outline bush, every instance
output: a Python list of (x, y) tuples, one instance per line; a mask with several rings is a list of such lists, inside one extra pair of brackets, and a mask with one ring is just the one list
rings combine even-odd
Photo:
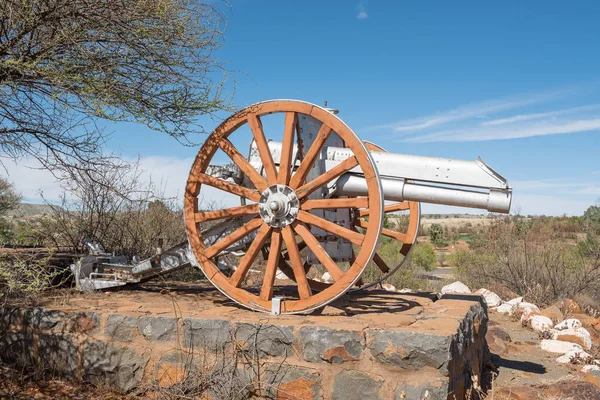
[(47, 289), (53, 286), (52, 283), (58, 276), (62, 274), (62, 271), (48, 266), (47, 259), (38, 260), (4, 256), (0, 261), (0, 301), (5, 302), (11, 300), (16, 300), (29, 304), (38, 302), (42, 293)]
[(471, 287), (485, 287), (498, 291), (503, 287), (524, 296), (530, 301), (540, 304), (549, 304), (561, 298), (572, 298), (579, 294), (587, 294), (599, 300), (600, 286), (600, 248), (597, 237), (590, 233), (585, 243), (575, 245), (565, 238), (571, 236), (570, 232), (556, 231), (553, 227), (556, 221), (552, 219), (537, 219), (531, 223), (509, 217), (496, 220), (480, 235), (473, 239), (471, 250), (458, 250), (447, 258), (447, 262), (456, 267), (459, 279)]
[(436, 269), (437, 263), (437, 259), (435, 251), (431, 245), (425, 244), (415, 244), (414, 247), (409, 255), (409, 260), (417, 267), (426, 271), (432, 271)]
[(429, 234), (431, 242), (434, 246), (439, 247), (444, 247), (448, 245), (448, 241), (446, 240), (444, 231), (443, 227), (439, 224), (432, 224), (429, 228)]

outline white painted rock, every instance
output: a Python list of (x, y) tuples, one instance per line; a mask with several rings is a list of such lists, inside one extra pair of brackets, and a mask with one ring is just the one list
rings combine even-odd
[(443, 287), (441, 290), (442, 295), (443, 294), (450, 293), (460, 293), (469, 294), (472, 292), (471, 291), (466, 285), (459, 281), (457, 281)]
[(516, 305), (508, 303), (505, 303), (494, 309), (498, 312), (498, 313), (510, 315), (512, 316), (515, 312), (516, 310)]
[(552, 339), (557, 340), (562, 340), (562, 341), (580, 344), (585, 350), (590, 350), (592, 346), (592, 339), (590, 333), (584, 328), (577, 328), (573, 329), (557, 330), (552, 329)]
[(326, 272), (322, 275), (321, 280), (322, 282), (329, 283), (334, 283), (334, 281), (329, 272)]
[(392, 292), (396, 292), (397, 290), (394, 286), (388, 283), (383, 283), (382, 286), (384, 290)]
[(512, 299), (506, 302), (507, 303), (517, 306), (519, 304), (523, 301), (523, 297), (519, 297)]
[(475, 294), (478, 294), (482, 296), (484, 300), (488, 307), (496, 307), (502, 304), (502, 299), (495, 293), (487, 289), (483, 288), (476, 291)]
[(534, 304), (533, 303), (525, 302), (519, 302), (517, 305), (518, 310), (531, 309), (537, 310), (537, 312), (541, 313), (540, 309)]
[(558, 330), (574, 329), (582, 327), (582, 323), (577, 319), (567, 319), (555, 325), (553, 329)]
[(580, 345), (573, 343), (563, 341), (555, 340), (545, 339), (540, 342), (541, 349), (549, 352), (561, 354), (566, 354), (573, 351), (578, 352), (584, 352), (584, 349)]
[(586, 365), (580, 370), (584, 373), (588, 373), (594, 371), (600, 371), (600, 367), (596, 365)]
[(551, 329), (553, 325), (553, 323), (551, 319), (547, 317), (539, 315), (535, 315), (530, 319), (529, 323), (532, 329), (537, 332), (542, 332), (547, 331)]
[(535, 304), (522, 302), (517, 305), (518, 309), (522, 310), (521, 317), (521, 322), (523, 326), (529, 326), (532, 318), (541, 314), (540, 310)]
[(588, 353), (584, 352), (574, 351), (570, 351), (565, 354), (556, 358), (556, 362), (563, 364), (576, 363), (580, 361), (585, 360), (591, 356)]

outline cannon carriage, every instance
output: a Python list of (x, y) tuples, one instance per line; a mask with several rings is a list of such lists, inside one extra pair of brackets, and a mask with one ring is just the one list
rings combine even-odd
[[(253, 310), (276, 314), (307, 312), (326, 305), (350, 290), (365, 288), (383, 281), (400, 268), (415, 242), (419, 226), (420, 202), (478, 208), (501, 213), (509, 213), (512, 191), (506, 180), (481, 160), (467, 161), (389, 153), (375, 144), (362, 141), (332, 110), (301, 101), (274, 100), (255, 104), (236, 113), (222, 123), (206, 140), (193, 163), (185, 189), (184, 210), (188, 242), (162, 253), (160, 257), (117, 269), (114, 263), (88, 261), (85, 267), (76, 267), (78, 282), (96, 288), (137, 282), (190, 265), (199, 267), (210, 282), (229, 298)], [(381, 236), (401, 242), (397, 263), (390, 265), (377, 253)], [(377, 271), (376, 277), (365, 283), (360, 277), (369, 264)], [(386, 227), (383, 220), (402, 214), (400, 226)], [(225, 205), (208, 207), (205, 199), (226, 198)], [(320, 279), (325, 271), (330, 279)], [(115, 267), (120, 274), (111, 275)]]

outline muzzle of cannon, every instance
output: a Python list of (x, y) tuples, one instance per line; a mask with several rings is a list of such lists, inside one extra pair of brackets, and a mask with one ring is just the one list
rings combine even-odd
[[(509, 213), (512, 192), (505, 179), (480, 160), (467, 161), (387, 153), (382, 147), (363, 141), (330, 110), (305, 102), (290, 100), (275, 100), (258, 103), (241, 110), (223, 122), (205, 141), (192, 166), (185, 192), (185, 220), (189, 244), (198, 265), (210, 281), (229, 298), (251, 309), (277, 314), (306, 312), (326, 305), (350, 290), (367, 287), (382, 281), (399, 269), (417, 239), (421, 202), (479, 208), (494, 212)], [(381, 236), (400, 242), (399, 253), (391, 266), (378, 253)], [(214, 188), (239, 200), (239, 205), (228, 207), (208, 207), (205, 201), (214, 196)], [(369, 277), (363, 281), (360, 277), (369, 265)], [(384, 226), (384, 219), (394, 221), (393, 226)]]

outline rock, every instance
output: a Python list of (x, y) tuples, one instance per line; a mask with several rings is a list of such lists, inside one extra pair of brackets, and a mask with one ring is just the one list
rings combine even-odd
[(461, 282), (457, 281), (450, 284), (444, 286), (441, 290), (441, 294), (452, 293), (459, 293), (470, 294), (471, 292), (469, 288)]
[(377, 381), (370, 377), (370, 376), (358, 371), (342, 371), (334, 378), (332, 393), (332, 400), (373, 400), (380, 399), (379, 390), (383, 384), (382, 380)]
[(582, 326), (581, 322), (577, 319), (567, 319), (555, 325), (553, 329), (558, 330), (574, 329), (579, 328)]
[(362, 354), (364, 346), (361, 341), (362, 335), (357, 331), (334, 329), (316, 326), (307, 326), (299, 328), (300, 337), (302, 342), (303, 356), (306, 361), (315, 362), (321, 362), (340, 363), (358, 360)]
[(430, 366), (445, 371), (449, 362), (448, 349), (453, 338), (449, 336), (421, 332), (369, 329), (367, 332), (367, 346), (375, 359), (381, 363), (394, 365), (404, 369), (409, 368), (421, 368), (424, 366)]
[(106, 324), (106, 328), (105, 331), (107, 336), (116, 340), (126, 342), (131, 341), (137, 331), (137, 318), (121, 315), (113, 314), (108, 317)]
[(545, 316), (540, 315), (536, 315), (531, 318), (529, 322), (532, 329), (537, 332), (543, 332), (548, 330), (552, 328), (553, 327), (553, 323), (551, 319)]
[(581, 323), (583, 327), (594, 327), (594, 326), (599, 324), (600, 320), (596, 318), (589, 316), (585, 314), (573, 314), (572, 313), (571, 318), (576, 319), (578, 319)]
[(137, 323), (140, 334), (144, 336), (147, 339), (153, 341), (171, 341), (176, 337), (177, 331), (177, 318), (147, 316), (139, 319)]
[(565, 299), (558, 303), (558, 306), (563, 314), (563, 315), (568, 316), (572, 315), (573, 314), (579, 314), (583, 313), (580, 307), (574, 300), (570, 299)]
[(195, 348), (199, 347), (213, 351), (220, 351), (228, 343), (232, 342), (232, 327), (230, 322), (224, 320), (212, 319), (184, 319), (184, 347), (191, 348)]
[(503, 304), (496, 308), (495, 309), (498, 313), (510, 315), (513, 316), (516, 311), (516, 306), (515, 304), (511, 304), (507, 302)]
[(584, 349), (578, 344), (557, 340), (545, 339), (540, 342), (541, 349), (549, 352), (561, 354), (565, 354), (572, 351), (584, 352)]
[(139, 355), (133, 349), (102, 341), (96, 340), (87, 340), (82, 349), (82, 378), (99, 386), (104, 386), (115, 387), (123, 392), (127, 392), (139, 386), (143, 376), (145, 367), (149, 359), (149, 354)]
[(100, 315), (96, 313), (92, 312), (78, 312), (70, 315), (69, 320), (68, 329), (70, 332), (83, 334), (86, 333), (94, 333), (99, 331), (100, 323)]
[(588, 372), (587, 373), (584, 378), (585, 381), (594, 385), (598, 388), (600, 388), (600, 370), (592, 370)]
[(523, 326), (529, 326), (531, 319), (535, 316), (540, 315), (540, 309), (534, 304), (530, 303), (520, 302), (517, 307), (521, 312), (521, 322)]
[(502, 304), (502, 299), (495, 293), (487, 289), (483, 288), (476, 291), (475, 294), (478, 294), (482, 296), (484, 300), (488, 307), (496, 307)]
[(430, 381), (424, 384), (414, 386), (409, 383), (405, 383), (398, 385), (394, 393), (394, 400), (440, 400), (449, 398), (446, 391), (440, 381), (440, 386), (435, 386), (435, 383)]
[(24, 327), (43, 330), (63, 330), (64, 321), (67, 317), (65, 313), (54, 310), (49, 310), (42, 308), (31, 308), (25, 310), (23, 314), (23, 323)]
[(287, 326), (280, 326), (243, 323), (236, 326), (235, 337), (238, 343), (245, 343), (245, 348), (253, 354), (257, 354), (259, 357), (274, 356), (290, 356), (292, 353), (292, 344), (296, 342), (293, 332), (293, 327)]
[(578, 363), (587, 360), (590, 356), (589, 354), (585, 352), (574, 351), (570, 351), (565, 354), (561, 356), (556, 359), (557, 362), (563, 364)]
[(388, 283), (383, 283), (385, 284), (382, 284), (383, 289), (387, 291), (393, 292), (397, 292), (397, 288), (392, 285)]
[(591, 336), (588, 331), (584, 328), (577, 328), (573, 329), (557, 330), (552, 330), (552, 339), (557, 340), (578, 344), (586, 350), (590, 350), (592, 346)]
[(326, 272), (322, 275), (321, 280), (322, 282), (329, 283), (334, 283), (334, 281), (329, 272)]
[(516, 306), (522, 302), (523, 301), (523, 297), (516, 297), (518, 298), (514, 298), (506, 302), (507, 303)]
[(310, 369), (299, 367), (286, 367), (282, 368), (278, 363), (276, 366), (271, 367), (267, 370), (268, 382), (277, 382), (273, 390), (276, 399), (281, 400), (289, 400), (302, 399), (313, 400), (322, 399), (321, 392), (321, 382), (319, 373)]
[(587, 373), (593, 371), (600, 371), (600, 367), (597, 365), (584, 365), (586, 366), (582, 367), (581, 372)]
[(555, 305), (546, 308), (541, 311), (541, 315), (550, 318), (553, 322), (553, 324), (558, 324), (558, 323), (563, 321), (564, 317), (562, 313), (559, 308)]
[(486, 339), (489, 348), (492, 353), (501, 355), (507, 353), (507, 345), (506, 343), (511, 341), (511, 338), (509, 334), (498, 327), (494, 327), (487, 330)]

